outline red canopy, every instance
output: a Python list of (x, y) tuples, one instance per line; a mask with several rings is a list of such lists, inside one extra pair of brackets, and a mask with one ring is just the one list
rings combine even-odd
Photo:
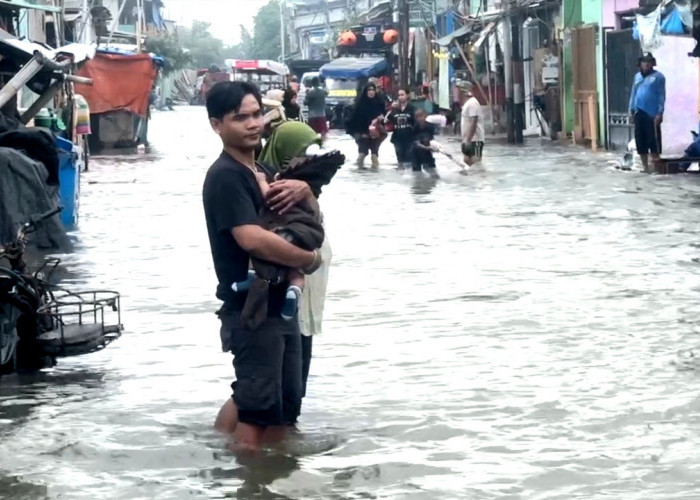
[(151, 57), (147, 54), (124, 55), (118, 54), (108, 54), (98, 52), (93, 59), (85, 63), (78, 72), (79, 76), (90, 77), (93, 81), (93, 86), (75, 84), (76, 92), (84, 96), (88, 101), (91, 113), (101, 113), (123, 109), (128, 110), (142, 117), (147, 115), (150, 94), (157, 74), (157, 70)]

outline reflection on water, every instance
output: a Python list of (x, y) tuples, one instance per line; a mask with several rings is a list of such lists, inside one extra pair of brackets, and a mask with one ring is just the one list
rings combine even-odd
[(90, 401), (101, 387), (103, 374), (99, 372), (90, 372), (82, 370), (64, 371), (59, 368), (54, 370), (40, 372), (16, 374), (3, 377), (0, 386), (0, 439), (6, 432), (13, 432), (24, 424), (38, 406), (61, 404), (67, 400)]
[[(131, 499), (226, 498), (605, 499), (696, 498), (700, 476), (700, 399), (697, 394), (698, 311), (694, 305), (700, 288), (696, 216), (700, 190), (693, 176), (654, 177), (606, 170), (607, 158), (536, 141), (519, 148), (490, 144), (483, 171), (463, 176), (450, 160), (437, 157), (440, 179), (394, 170), (392, 147), (382, 145), (382, 169), (358, 172), (349, 162), (320, 197), (334, 254), (323, 335), (314, 341), (315, 358), (299, 434), (283, 453), (268, 453), (256, 463), (238, 463), (211, 428), (217, 409), (228, 395), (232, 374), (230, 357), (219, 352), (214, 279), (201, 205), (201, 184), (207, 167), (219, 153), (217, 138), (209, 131), (203, 107), (156, 114), (151, 128), (154, 150), (149, 155), (94, 158), (84, 180), (75, 254), (65, 256), (61, 277), (65, 286), (111, 288), (123, 292), (125, 335), (102, 352), (62, 361), (56, 369), (28, 377), (12, 377), (0, 380), (0, 496), (11, 491), (11, 498)], [(337, 134), (329, 140), (354, 160), (353, 142)]]
[[(412, 187), (412, 193), (415, 195), (427, 195), (431, 194), (433, 190), (437, 185), (438, 181), (438, 177), (434, 175), (430, 175), (420, 172), (422, 173), (415, 173), (413, 182)], [(418, 202), (427, 202), (427, 200), (418, 198), (420, 199), (415, 200)]]

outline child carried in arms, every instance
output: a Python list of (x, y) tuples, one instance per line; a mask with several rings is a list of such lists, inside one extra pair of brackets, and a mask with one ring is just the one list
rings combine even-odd
[[(269, 183), (274, 180), (289, 179), (303, 180), (309, 185), (314, 195), (314, 199), (306, 199), (283, 214), (276, 212), (265, 206), (261, 209), (259, 224), (265, 229), (276, 233), (295, 245), (309, 251), (317, 250), (322, 246), (325, 236), (320, 209), (317, 199), (321, 192), (322, 186), (329, 184), (335, 174), (345, 161), (345, 157), (337, 150), (315, 156), (302, 156), (288, 159), (274, 178), (270, 178), (263, 172), (259, 171), (255, 173), (258, 185), (264, 198), (270, 188)], [(257, 258), (251, 258), (252, 268), (247, 281), (232, 284), (232, 289), (237, 292), (248, 292), (242, 315), (243, 327), (254, 330), (261, 326), (267, 318), (269, 286), (287, 282), (288, 286), (281, 314), (285, 320), (292, 320), (296, 315), (300, 298), (305, 284), (304, 273), (300, 270), (283, 267)]]

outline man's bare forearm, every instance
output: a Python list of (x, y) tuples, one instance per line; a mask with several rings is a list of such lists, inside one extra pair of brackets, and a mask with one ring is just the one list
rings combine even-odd
[(467, 143), (472, 142), (472, 139), (476, 131), (476, 122), (474, 119), (470, 119), (464, 137), (464, 142)]
[(234, 238), (243, 249), (251, 255), (257, 258), (281, 265), (294, 268), (308, 268), (314, 261), (314, 256), (313, 252), (306, 251), (290, 243), (278, 235), (259, 226), (255, 225), (245, 225), (236, 227), (232, 231)]

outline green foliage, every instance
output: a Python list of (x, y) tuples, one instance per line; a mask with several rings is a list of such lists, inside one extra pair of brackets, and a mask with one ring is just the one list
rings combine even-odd
[(241, 40), (239, 44), (225, 47), (224, 50), (225, 58), (240, 59), (251, 59), (254, 52), (252, 35), (250, 33), (244, 26), (240, 26), (241, 36)]
[(158, 36), (151, 36), (147, 38), (145, 45), (146, 50), (157, 55), (164, 57), (165, 63), (162, 72), (166, 75), (174, 71), (189, 67), (192, 62), (191, 56), (182, 46), (176, 34), (165, 33)]
[(280, 6), (278, 0), (271, 0), (259, 10), (254, 19), (254, 28), (252, 33), (242, 26), (240, 27), (241, 33), (241, 40), (239, 44), (227, 48), (227, 53), (237, 55), (227, 55), (227, 57), (245, 59), (263, 59), (278, 60), (281, 55), (281, 39)]
[(254, 20), (254, 29), (252, 39), (252, 55), (251, 59), (265, 59), (278, 60), (281, 55), (281, 39), (280, 6), (278, 0), (271, 0), (259, 10)]
[[(159, 48), (175, 53), (176, 49), (183, 50), (190, 57), (183, 67), (202, 68), (208, 68), (215, 65), (221, 68), (225, 59), (265, 59), (278, 60), (281, 54), (281, 40), (280, 7), (279, 0), (271, 0), (260, 9), (254, 19), (254, 28), (252, 34), (244, 26), (240, 26), (241, 34), (241, 40), (238, 44), (230, 46), (224, 46), (223, 42), (210, 33), (210, 23), (196, 20), (192, 24), (191, 28), (179, 28), (179, 39), (174, 40), (160, 41), (157, 37), (153, 43)], [(168, 58), (168, 54), (148, 48), (148, 50)], [(173, 59), (181, 61), (178, 57)]]
[(196, 20), (192, 24), (191, 28), (182, 29), (180, 35), (182, 46), (189, 51), (193, 65), (197, 68), (207, 68), (213, 65), (221, 66), (225, 58), (223, 42), (219, 39), (214, 37), (210, 32), (210, 23)]

